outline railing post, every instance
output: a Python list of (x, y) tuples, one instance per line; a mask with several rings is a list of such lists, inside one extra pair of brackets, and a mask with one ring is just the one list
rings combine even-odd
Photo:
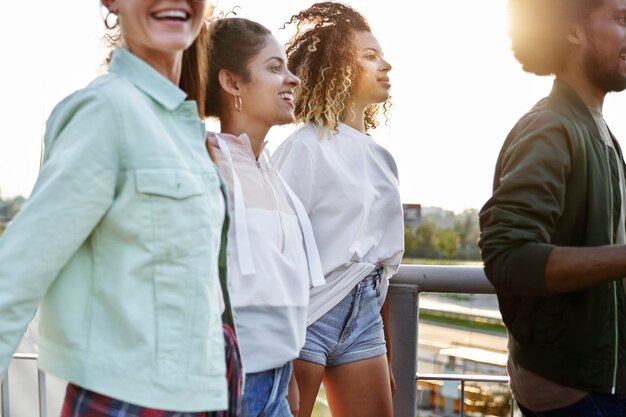
[(0, 402), (1, 406), (1, 417), (9, 417), (10, 414), (9, 409), (9, 392), (8, 375), (8, 371), (4, 376), (3, 381), (0, 375), (1, 398)]
[(40, 417), (47, 417), (47, 403), (46, 399), (47, 395), (46, 388), (46, 376), (43, 371), (38, 369), (38, 380), (39, 414)]
[(393, 284), (393, 279), (388, 291), (390, 318), (390, 327), (392, 343), (392, 366), (397, 388), (393, 403), (394, 417), (414, 417), (416, 410), (416, 384), (417, 362), (418, 300), (418, 290), (417, 285)]
[(461, 381), (461, 387), (460, 406), (460, 415), (463, 417), (465, 416), (465, 381)]

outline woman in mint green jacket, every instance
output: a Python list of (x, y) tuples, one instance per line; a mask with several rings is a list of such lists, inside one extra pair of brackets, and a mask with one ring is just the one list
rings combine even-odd
[(107, 73), (63, 100), (54, 109), (46, 125), (44, 158), (41, 172), (31, 196), (0, 240), (0, 376), (6, 371), (9, 361), (40, 301), (41, 324), (39, 346), (39, 367), (70, 382), (62, 415), (91, 416), (105, 405), (119, 416), (147, 415), (145, 409), (173, 410), (159, 415), (206, 416), (227, 408), (226, 372), (221, 317), (224, 305), (218, 275), (218, 260), (224, 232), (225, 201), (223, 184), (205, 149), (205, 133), (196, 104), (204, 102), (199, 63), (205, 62), (205, 48), (196, 39), (203, 25), (206, 1), (172, 0), (167, 3), (157, 0), (101, 0), (109, 12), (105, 24), (110, 28), (119, 24), (122, 45), (113, 52)]

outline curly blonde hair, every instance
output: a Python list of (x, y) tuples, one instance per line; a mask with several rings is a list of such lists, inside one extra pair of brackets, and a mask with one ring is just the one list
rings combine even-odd
[[(368, 22), (362, 15), (352, 8), (344, 4), (331, 2), (319, 2), (293, 16), (284, 26), (296, 24), (296, 32), (287, 45), (288, 69), (300, 78), (301, 83), (296, 92), (295, 105), (296, 122), (312, 123), (318, 126), (323, 134), (331, 136), (339, 122), (345, 120), (347, 110), (346, 103), (351, 96), (353, 84), (360, 74), (360, 68), (358, 64), (358, 47), (354, 36), (355, 32), (365, 31), (371, 32)], [(389, 99), (383, 103), (369, 105), (365, 111), (365, 130), (371, 130), (379, 125), (378, 115), (380, 111), (386, 116), (391, 105)]]

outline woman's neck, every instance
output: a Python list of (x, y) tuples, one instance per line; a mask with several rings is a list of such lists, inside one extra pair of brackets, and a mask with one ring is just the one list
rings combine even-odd
[(362, 133), (366, 133), (365, 124), (365, 106), (358, 105), (355, 103), (349, 103), (346, 108), (342, 122), (354, 129)]
[(243, 134), (247, 135), (249, 139), (255, 159), (257, 160), (264, 147), (266, 136), (269, 130), (269, 127), (264, 127), (257, 123), (247, 123), (237, 116), (233, 118), (225, 116), (220, 119), (220, 129), (221, 133), (230, 134), (235, 136), (239, 136)]
[(174, 84), (178, 86), (180, 82), (182, 67), (182, 60), (183, 52), (181, 51), (169, 54), (161, 53), (157, 53), (135, 45), (130, 44), (123, 40), (122, 42), (122, 46), (151, 66), (162, 75)]

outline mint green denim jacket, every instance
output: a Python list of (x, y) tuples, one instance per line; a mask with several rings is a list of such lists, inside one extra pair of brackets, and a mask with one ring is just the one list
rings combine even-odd
[(57, 104), (46, 125), (44, 164), (31, 196), (0, 240), (0, 375), (5, 369), (40, 301), (40, 368), (82, 387), (134, 404), (166, 410), (195, 411), (226, 409), (227, 399), (218, 266), (225, 214), (223, 184), (205, 149), (205, 132), (194, 101), (185, 101), (185, 93), (127, 50), (116, 49), (108, 73)]

